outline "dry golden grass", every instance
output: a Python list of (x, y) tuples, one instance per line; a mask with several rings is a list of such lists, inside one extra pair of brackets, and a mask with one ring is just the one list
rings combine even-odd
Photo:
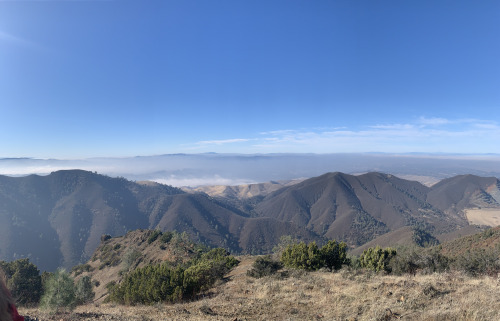
[(470, 223), (472, 224), (492, 226), (492, 227), (500, 225), (500, 209), (496, 208), (484, 208), (480, 209), (466, 209), (466, 216)]
[(21, 309), (21, 313), (38, 317), (42, 320), (168, 320), (359, 320), (500, 320), (500, 279), (491, 277), (471, 278), (459, 273), (447, 273), (430, 275), (404, 276), (394, 276), (378, 275), (368, 272), (342, 270), (338, 273), (290, 271), (288, 278), (270, 277), (256, 279), (246, 276), (246, 271), (256, 257), (243, 257), (240, 265), (228, 275), (228, 281), (220, 284), (206, 297), (196, 302), (177, 304), (162, 304), (128, 307), (110, 304), (92, 305), (78, 307), (72, 314), (54, 316), (43, 314), (34, 309)]

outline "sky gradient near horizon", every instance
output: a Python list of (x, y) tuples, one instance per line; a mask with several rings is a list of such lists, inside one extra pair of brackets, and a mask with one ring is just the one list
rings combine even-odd
[(107, 1), (4, 1), (0, 0), (0, 157), (72, 158), (214, 152), (225, 153), (263, 153), (286, 152), (326, 153), (353, 152), (500, 153), (500, 1), (322, 1), (149, 0)]

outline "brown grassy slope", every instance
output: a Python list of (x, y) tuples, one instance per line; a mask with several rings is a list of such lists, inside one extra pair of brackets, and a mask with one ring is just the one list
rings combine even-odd
[(392, 175), (377, 173), (369, 173), (357, 176), (340, 173), (329, 173), (318, 177), (306, 180), (293, 186), (282, 189), (266, 197), (256, 208), (256, 212), (262, 216), (273, 217), (283, 221), (290, 221), (302, 226), (306, 226), (319, 234), (327, 237), (346, 241), (352, 245), (360, 245), (378, 236), (405, 226), (424, 221), (440, 230), (454, 229), (461, 224), (467, 224), (465, 220), (461, 222), (450, 222), (443, 213), (426, 202), (426, 196), (430, 189), (420, 183), (400, 179)]
[(182, 189), (187, 192), (200, 192), (205, 193), (213, 197), (235, 198), (240, 199), (244, 199), (259, 196), (265, 196), (283, 187), (293, 185), (301, 182), (302, 180), (298, 179), (296, 180), (274, 181), (266, 183), (249, 184), (232, 186), (221, 185), (203, 186), (192, 188), (186, 187)]
[[(272, 248), (283, 234), (295, 234), (303, 236), (308, 241), (319, 238), (314, 233), (302, 227), (294, 226), (289, 222), (280, 222), (272, 218), (253, 219), (250, 215), (226, 203), (218, 201), (203, 194), (188, 194), (176, 188), (159, 184), (139, 184), (120, 178), (113, 178), (82, 170), (68, 170), (55, 172), (46, 176), (8, 177), (0, 175), (0, 220), (5, 223), (0, 226), (0, 260), (11, 261), (21, 257), (27, 257), (43, 271), (53, 271), (62, 266), (68, 269), (77, 264), (85, 262), (92, 254), (99, 244), (101, 235), (108, 234), (115, 236), (124, 234), (128, 231), (143, 228), (184, 231), (190, 233), (193, 238), (201, 240), (212, 246), (229, 248), (233, 252), (251, 252), (255, 249), (264, 252)], [(253, 227), (266, 227), (267, 233), (255, 239), (250, 232)]]
[[(97, 281), (99, 285), (93, 289), (96, 293), (95, 302), (102, 302), (107, 294), (106, 284), (113, 281), (119, 282), (123, 274), (138, 267), (142, 267), (149, 264), (158, 264), (162, 262), (184, 262), (195, 255), (193, 242), (186, 242), (176, 238), (167, 243), (162, 242), (159, 238), (149, 244), (148, 239), (154, 231), (150, 230), (136, 230), (129, 232), (124, 236), (111, 238), (101, 243), (90, 260), (86, 263), (90, 266), (90, 272), (84, 272), (78, 275), (77, 278), (87, 275), (91, 277), (93, 281)], [(131, 252), (136, 252), (136, 257), (130, 265), (125, 265), (126, 258)]]
[[(107, 294), (106, 285), (111, 282), (119, 282), (124, 274), (138, 267), (142, 267), (149, 264), (158, 264), (164, 262), (184, 262), (195, 256), (197, 249), (195, 244), (187, 239), (182, 239), (178, 233), (170, 241), (166, 243), (162, 241), (161, 236), (151, 242), (149, 240), (154, 231), (152, 230), (137, 230), (129, 232), (123, 236), (110, 238), (102, 242), (96, 250), (90, 260), (84, 265), (77, 266), (73, 274), (79, 278), (87, 275), (97, 282), (98, 286), (94, 290), (96, 294), (95, 299), (96, 302), (102, 302), (105, 298)], [(254, 218), (250, 222), (255, 222), (255, 226), (251, 225), (243, 227), (242, 233), (248, 233), (248, 239), (242, 238), (244, 242), (249, 242), (253, 239), (261, 239), (264, 243), (266, 240), (266, 235), (275, 234), (276, 231), (271, 231), (277, 226), (281, 226), (283, 235), (286, 231), (290, 231), (285, 223), (273, 225), (266, 224), (266, 219)], [(133, 252), (135, 255), (133, 261), (127, 260), (127, 257), (131, 257)], [(85, 271), (77, 274), (77, 270)]]
[(52, 271), (61, 266), (68, 268), (90, 257), (98, 245), (101, 234), (122, 235), (128, 230), (148, 227), (147, 212), (141, 209), (141, 203), (154, 203), (158, 197), (183, 193), (180, 189), (166, 186), (145, 187), (120, 178), (112, 178), (81, 170), (67, 170), (54, 172), (46, 176), (31, 175), (24, 177), (10, 177), (0, 176), (0, 219), (2, 219), (0, 250), (0, 259), (11, 261), (17, 257), (28, 257), (42, 270)]
[(156, 226), (162, 230), (170, 230), (185, 231), (194, 236), (199, 238), (199, 240), (212, 246), (228, 248), (233, 252), (245, 252), (250, 253), (254, 250), (259, 253), (268, 252), (278, 243), (281, 236), (291, 234), (306, 241), (319, 240), (319, 237), (312, 232), (289, 222), (280, 221), (272, 217), (254, 218), (235, 214), (235, 209), (201, 194), (178, 195), (168, 203), (159, 203), (158, 207), (162, 209), (157, 212), (162, 216)]
[(406, 226), (401, 228), (394, 231), (389, 232), (350, 251), (349, 250), (349, 254), (360, 256), (364, 250), (373, 247), (379, 246), (383, 248), (390, 247), (402, 246), (415, 245), (413, 238), (413, 231), (412, 227)]
[[(413, 231), (412, 227), (408, 226), (392, 231), (349, 251), (350, 254), (355, 255), (361, 255), (365, 249), (378, 246), (383, 248), (387, 247), (410, 246), (416, 246), (416, 245), (413, 239)], [(447, 248), (455, 247), (456, 246), (451, 244), (468, 244), (468, 238), (463, 238), (466, 236), (477, 234), (484, 231), (485, 227), (470, 225), (459, 230), (448, 233), (438, 235), (438, 240), (443, 243), (442, 247)], [(447, 244), (444, 242), (448, 242), (456, 240), (456, 243)]]
[(500, 193), (499, 189), (500, 183), (498, 179), (493, 177), (480, 177), (472, 175), (461, 175), (443, 180), (433, 186), (427, 197), (427, 201), (436, 207), (450, 215), (461, 218), (465, 218), (464, 209), (481, 207), (490, 208), (496, 208), (500, 207)]
[(495, 228), (489, 229), (479, 233), (467, 236), (451, 241), (444, 243), (440, 245), (441, 249), (441, 253), (447, 256), (452, 257), (456, 257), (467, 252), (467, 251), (472, 250), (485, 249), (483, 250), (494, 249), (498, 249), (500, 246), (500, 226)]
[(500, 320), (500, 280), (494, 277), (471, 278), (455, 273), (409, 276), (390, 276), (378, 275), (368, 272), (350, 272), (346, 270), (337, 273), (325, 272), (292, 272), (288, 278), (283, 279), (272, 277), (254, 279), (246, 276), (246, 270), (250, 268), (255, 257), (240, 257), (241, 264), (228, 275), (228, 282), (220, 284), (203, 299), (193, 302), (174, 304), (157, 304), (150, 306), (139, 306), (129, 307), (110, 304), (80, 306), (71, 314), (50, 316), (35, 309), (20, 309), (21, 313), (39, 317), (43, 320), (104, 320), (127, 321), (166, 320), (337, 320), (423, 320)]

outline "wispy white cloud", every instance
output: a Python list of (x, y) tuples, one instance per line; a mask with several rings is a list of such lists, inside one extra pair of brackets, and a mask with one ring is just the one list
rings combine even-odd
[(448, 124), (451, 122), (449, 119), (433, 117), (429, 118), (425, 117), (420, 117), (418, 121), (419, 124), (423, 125), (427, 125), (436, 126)]
[(496, 122), (488, 120), (472, 119), (451, 119), (428, 117), (421, 117), (410, 122), (400, 123), (376, 124), (360, 128), (327, 128), (274, 130), (259, 133), (258, 137), (207, 141), (197, 143), (198, 147), (208, 148), (215, 152), (229, 152), (228, 148), (217, 149), (218, 146), (231, 143), (231, 152), (257, 152), (261, 153), (276, 152), (303, 152), (324, 153), (347, 152), (378, 152), (401, 153), (411, 152), (442, 153), (500, 153), (500, 125)]
[(214, 140), (200, 141), (195, 144), (200, 145), (220, 145), (237, 143), (246, 142), (250, 141), (252, 139), (245, 139), (237, 138), (235, 139), (216, 140)]
[(388, 124), (380, 125), (381, 124), (377, 125), (371, 126), (371, 128), (385, 130), (406, 130), (411, 129), (415, 127), (415, 125), (409, 124)]
[(51, 50), (33, 41), (23, 37), (1, 30), (0, 31), (0, 44), (4, 43), (13, 46), (28, 48), (44, 52), (51, 52)]
[(0, 30), (0, 41), (4, 42), (17, 44), (20, 45), (30, 45), (33, 44), (29, 41), (22, 38), (6, 32), (4, 31)]

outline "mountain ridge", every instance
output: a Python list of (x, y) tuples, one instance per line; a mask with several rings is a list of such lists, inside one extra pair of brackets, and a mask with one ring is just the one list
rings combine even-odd
[(500, 184), (497, 178), (462, 175), (444, 180), (430, 187), (389, 174), (373, 172), (355, 176), (339, 172), (328, 173), (268, 192), (247, 198), (210, 196), (205, 193), (187, 193), (178, 188), (156, 183), (133, 182), (122, 178), (115, 178), (80, 170), (56, 171), (48, 176), (31, 175), (23, 177), (0, 176), (0, 218), (7, 223), (0, 226), (0, 258), (5, 261), (27, 256), (42, 269), (53, 270), (60, 266), (70, 267), (87, 260), (100, 243), (100, 237), (104, 234), (119, 236), (137, 228), (185, 231), (194, 239), (214, 246), (223, 247), (237, 253), (265, 253), (270, 251), (283, 235), (292, 235), (302, 240), (322, 242), (326, 239), (344, 241), (354, 248), (388, 233), (410, 225), (424, 227), (436, 237), (454, 232), (470, 225), (464, 211), (469, 208), (481, 206), (500, 209)]

